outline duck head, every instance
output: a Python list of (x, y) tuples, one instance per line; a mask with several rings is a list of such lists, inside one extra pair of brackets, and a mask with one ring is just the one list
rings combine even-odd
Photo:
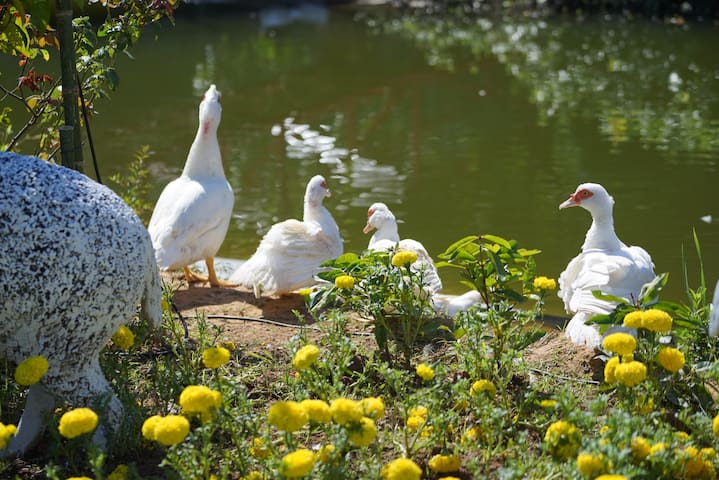
[(207, 133), (216, 130), (220, 123), (222, 108), (220, 102), (221, 95), (214, 84), (212, 84), (205, 93), (199, 107), (199, 113), (200, 127), (203, 133)]
[(564, 202), (559, 205), (559, 209), (563, 209), (575, 206), (579, 206), (589, 211), (592, 215), (610, 212), (614, 204), (614, 200), (602, 185), (594, 183), (583, 183), (578, 186), (573, 194)]
[(309, 180), (306, 190), (305, 197), (305, 203), (321, 203), (325, 197), (331, 196), (331, 193), (323, 176), (321, 175), (316, 175)]
[(367, 213), (367, 223), (362, 232), (366, 234), (375, 229), (379, 229), (388, 222), (396, 223), (395, 217), (386, 205), (386, 204), (378, 202), (371, 205)]

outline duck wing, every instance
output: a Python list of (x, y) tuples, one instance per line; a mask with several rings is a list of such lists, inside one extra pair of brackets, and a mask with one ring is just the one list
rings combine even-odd
[(256, 295), (263, 294), (282, 294), (317, 283), (315, 276), (319, 271), (319, 264), (333, 257), (334, 243), (317, 222), (307, 222), (291, 219), (273, 225), (261, 241), (256, 251), (249, 260), (240, 266), (230, 277), (231, 282), (253, 289)]

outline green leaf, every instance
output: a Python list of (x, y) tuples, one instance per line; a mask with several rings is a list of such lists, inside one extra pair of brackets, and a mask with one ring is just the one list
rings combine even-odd
[(500, 281), (504, 281), (508, 275), (508, 271), (506, 269), (504, 264), (496, 253), (490, 251), (489, 253), (490, 259), (495, 267), (496, 273)]
[(472, 236), (467, 236), (455, 242), (448, 247), (442, 254), (438, 255), (439, 258), (446, 259), (451, 259), (457, 251), (476, 241), (479, 237), (475, 235), (470, 235)]
[(31, 23), (37, 28), (38, 35), (43, 35), (47, 29), (50, 18), (50, 2), (46, 0), (31, 0), (30, 3)]
[(119, 85), (120, 81), (119, 77), (115, 69), (109, 67), (105, 73), (105, 76), (108, 82), (109, 86), (111, 90), (115, 91)]
[(594, 290), (590, 293), (597, 299), (609, 301), (617, 303), (621, 305), (625, 304), (629, 304), (628, 299), (608, 294), (604, 294), (599, 290)]
[(535, 255), (541, 253), (541, 250), (537, 249), (527, 249), (521, 248), (517, 250), (517, 253), (522, 257), (527, 257)]
[(667, 283), (668, 279), (668, 272), (666, 272), (656, 276), (652, 281), (642, 286), (639, 296), (638, 300), (643, 304), (648, 301), (652, 299), (656, 299), (661, 291)]
[(508, 250), (512, 250), (512, 246), (509, 241), (501, 237), (494, 235), (486, 234), (481, 236), (482, 239), (499, 245)]

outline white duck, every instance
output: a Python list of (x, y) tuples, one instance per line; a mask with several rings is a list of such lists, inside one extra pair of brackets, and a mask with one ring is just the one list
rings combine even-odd
[(395, 249), (399, 251), (409, 251), (417, 254), (417, 260), (410, 266), (413, 272), (423, 274), (423, 286), (432, 294), (442, 290), (442, 283), (432, 259), (423, 245), (418, 241), (411, 239), (400, 239), (396, 219), (385, 203), (373, 203), (367, 211), (367, 223), (363, 230), (365, 235), (376, 228), (376, 232), (371, 236), (367, 249), (377, 251), (389, 251)]
[(575, 192), (558, 207), (562, 209), (579, 205), (591, 213), (593, 222), (588, 231), (580, 254), (570, 261), (565, 270), (560, 274), (558, 295), (563, 300), (567, 313), (575, 314), (567, 326), (565, 333), (575, 344), (593, 346), (599, 346), (602, 338), (596, 326), (584, 323), (595, 315), (609, 313), (616, 307), (614, 303), (593, 297), (592, 291), (599, 290), (606, 294), (628, 299), (637, 298), (642, 286), (655, 278), (654, 266), (650, 256), (643, 248), (635, 246), (628, 246), (621, 242), (615, 233), (613, 221), (613, 210), (614, 200), (601, 185), (594, 183), (585, 183), (578, 186)]
[[(168, 184), (160, 195), (152, 215), (148, 228), (155, 252), (156, 261), (162, 270), (183, 268), (187, 282), (209, 281), (212, 286), (231, 286), (231, 284), (218, 279), (214, 267), (214, 258), (224, 239), (229, 226), (234, 200), (234, 194), (224, 174), (217, 133), (221, 117), (220, 94), (212, 84), (205, 94), (199, 106), (199, 128), (190, 149), (182, 175)], [(206, 262), (208, 273), (207, 279), (191, 271), (187, 266), (203, 258)]]
[(319, 271), (319, 265), (325, 261), (340, 256), (343, 252), (343, 242), (338, 227), (331, 214), (323, 205), (324, 198), (331, 196), (326, 181), (321, 175), (315, 175), (308, 183), (304, 198), (304, 206), (303, 221), (290, 219), (273, 225), (263, 238), (254, 254), (234, 272), (230, 278), (231, 282), (253, 289), (255, 296), (259, 298), (260, 294), (279, 295), (317, 283), (315, 276)]
[(708, 332), (711, 337), (716, 337), (719, 333), (719, 280), (718, 280), (714, 291), (713, 300), (712, 304), (710, 308), (710, 315), (709, 319)]
[(444, 294), (440, 292), (443, 287), (441, 280), (433, 261), (425, 248), (420, 242), (410, 239), (400, 239), (396, 219), (385, 203), (374, 203), (368, 210), (368, 218), (367, 223), (363, 230), (365, 234), (376, 229), (368, 244), (368, 250), (381, 251), (389, 251), (395, 248), (399, 251), (413, 251), (419, 259), (410, 266), (414, 272), (423, 272), (424, 289), (430, 294), (430, 302), (437, 313), (450, 317), (461, 311), (464, 311), (481, 301), (481, 295), (475, 290), (471, 290), (461, 295)]

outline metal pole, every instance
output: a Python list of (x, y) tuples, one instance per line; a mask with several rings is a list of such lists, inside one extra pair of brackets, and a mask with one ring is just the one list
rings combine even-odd
[(84, 165), (82, 151), (82, 143), (78, 107), (79, 88), (76, 82), (76, 74), (74, 48), (72, 20), (73, 16), (72, 5), (72, 0), (57, 0), (58, 38), (59, 36), (62, 78), (62, 89), (65, 125), (71, 127), (73, 143), (72, 148), (61, 147), (63, 165), (84, 173)]

